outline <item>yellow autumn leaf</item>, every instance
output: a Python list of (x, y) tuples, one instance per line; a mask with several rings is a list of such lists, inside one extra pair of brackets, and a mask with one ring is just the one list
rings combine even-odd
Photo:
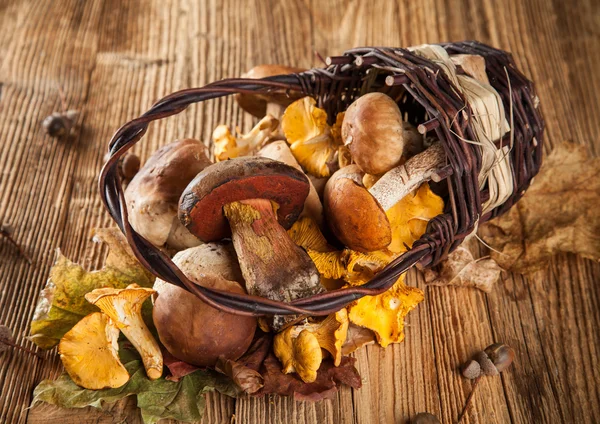
[(79, 265), (72, 262), (59, 252), (57, 260), (51, 269), (47, 284), (40, 294), (31, 324), (30, 339), (41, 348), (49, 349), (56, 345), (62, 337), (81, 319), (91, 313), (97, 312), (98, 308), (85, 300), (85, 294), (95, 289), (105, 287), (124, 288), (133, 283), (146, 287), (152, 287), (154, 278), (136, 259), (120, 230), (116, 228), (95, 229), (93, 235), (95, 241), (106, 243), (109, 248), (109, 253), (102, 270), (88, 271)]

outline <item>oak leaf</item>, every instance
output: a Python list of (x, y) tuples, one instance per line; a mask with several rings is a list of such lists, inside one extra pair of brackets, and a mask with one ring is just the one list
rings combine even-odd
[(447, 259), (434, 268), (427, 268), (423, 270), (426, 283), (430, 285), (447, 286), (474, 287), (488, 293), (492, 291), (493, 285), (498, 279), (502, 270), (493, 259), (486, 257), (475, 260), (469, 249), (460, 245), (456, 250), (449, 255)]
[(525, 195), (508, 213), (482, 226), (480, 234), (493, 249), (491, 256), (504, 269), (521, 273), (532, 273), (545, 267), (547, 261), (552, 255), (562, 252), (575, 253), (594, 260), (600, 260), (600, 158), (590, 158), (586, 147), (567, 142), (557, 146), (545, 159), (543, 166)]

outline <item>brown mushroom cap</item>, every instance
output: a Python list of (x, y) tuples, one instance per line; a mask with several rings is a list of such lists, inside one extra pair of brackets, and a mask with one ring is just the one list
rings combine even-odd
[(279, 224), (287, 229), (295, 222), (302, 210), (310, 187), (308, 179), (303, 172), (283, 163), (271, 159), (256, 157), (241, 157), (213, 164), (202, 171), (189, 184), (181, 196), (179, 206), (179, 218), (189, 231), (205, 242), (218, 241), (230, 235), (230, 226), (223, 213), (223, 206), (232, 202), (249, 199), (266, 199), (274, 201), (278, 206), (277, 212)]
[(358, 165), (350, 165), (337, 171), (327, 182), (324, 193), (325, 212), (328, 224), (335, 236), (345, 245), (354, 250), (365, 252), (380, 250), (388, 246), (391, 242), (391, 229), (389, 221), (383, 209), (377, 201), (362, 184), (362, 173)]
[[(268, 93), (246, 94), (241, 93), (236, 95), (236, 100), (241, 108), (260, 119), (265, 116), (268, 102), (278, 103), (285, 107), (290, 104), (295, 100), (303, 96), (301, 93), (293, 92), (286, 93), (278, 91)], [(277, 65), (265, 65), (256, 66), (246, 73), (242, 75), (242, 78), (259, 79), (272, 76), (303, 72), (306, 69)]]
[(382, 174), (400, 164), (405, 143), (404, 136), (404, 128), (402, 115), (395, 101), (384, 93), (372, 92), (360, 97), (349, 106), (345, 113), (342, 125), (341, 132), (344, 143), (350, 151), (354, 161), (365, 173), (377, 175)]
[[(257, 318), (231, 314), (215, 309), (184, 289), (157, 279), (155, 289), (158, 293), (153, 309), (153, 319), (162, 343), (172, 355), (183, 361), (199, 366), (213, 366), (220, 356), (233, 360), (237, 359), (247, 350), (253, 339), (257, 323)], [(228, 280), (215, 273), (211, 261), (202, 263), (202, 256), (196, 263), (187, 260), (207, 250), (204, 245), (176, 254), (173, 260), (192, 281), (200, 286), (241, 294), (246, 292), (238, 282)], [(232, 258), (224, 261), (233, 264), (234, 256), (231, 252)], [(223, 254), (223, 248), (216, 246)]]
[[(125, 192), (125, 197), (131, 225), (141, 235), (155, 245), (162, 246), (169, 238), (171, 232), (176, 231), (180, 225), (177, 220), (178, 202), (180, 195), (188, 184), (197, 174), (211, 163), (206, 154), (206, 148), (202, 142), (194, 139), (185, 139), (175, 141), (163, 147), (155, 152), (130, 182)], [(199, 244), (198, 240), (189, 233), (181, 235), (181, 243), (177, 243), (177, 248), (188, 247)], [(187, 232), (184, 228), (179, 233)]]

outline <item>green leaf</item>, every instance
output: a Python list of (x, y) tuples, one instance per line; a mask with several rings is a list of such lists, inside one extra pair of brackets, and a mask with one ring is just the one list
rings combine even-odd
[(147, 378), (143, 365), (135, 351), (125, 348), (121, 348), (120, 353), (121, 360), (129, 373), (131, 378), (124, 386), (114, 389), (90, 390), (79, 387), (65, 373), (56, 380), (43, 380), (34, 391), (33, 406), (39, 402), (45, 402), (65, 408), (83, 408), (89, 406), (101, 408), (103, 402), (112, 403), (134, 394), (137, 398), (137, 404), (145, 424), (155, 424), (159, 419), (170, 418), (186, 422), (201, 421), (204, 412), (205, 404), (204, 394), (216, 390), (224, 394), (234, 397), (239, 393), (233, 382), (223, 375), (210, 370), (198, 370), (184, 377), (177, 382), (169, 381), (164, 378), (152, 381)]
[(84, 300), (85, 294), (97, 288), (107, 287), (122, 288), (134, 283), (144, 287), (152, 287), (154, 278), (137, 260), (130, 249), (125, 238), (117, 228), (94, 229), (93, 236), (94, 241), (106, 243), (109, 248), (109, 252), (104, 267), (97, 271), (88, 271), (79, 265), (74, 263), (58, 252), (58, 258), (51, 270), (47, 284), (40, 294), (38, 302), (31, 325), (30, 338), (35, 344), (44, 349), (49, 349), (55, 346), (63, 335), (68, 331), (83, 317), (100, 309)]

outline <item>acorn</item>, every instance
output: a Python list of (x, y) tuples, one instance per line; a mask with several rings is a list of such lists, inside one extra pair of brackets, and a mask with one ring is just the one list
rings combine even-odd
[(70, 134), (76, 120), (78, 113), (76, 110), (69, 110), (65, 112), (55, 112), (45, 118), (42, 123), (42, 126), (49, 136), (55, 138), (60, 138), (66, 135)]

